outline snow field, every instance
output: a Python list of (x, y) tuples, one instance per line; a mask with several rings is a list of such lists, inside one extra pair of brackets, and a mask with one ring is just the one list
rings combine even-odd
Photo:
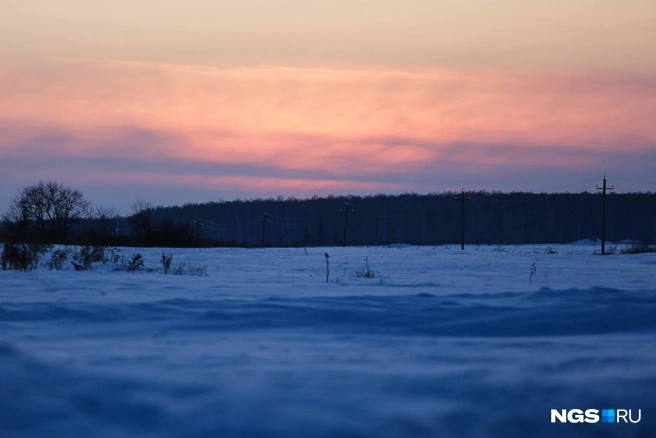
[[(110, 263), (89, 271), (0, 272), (0, 436), (327, 436), (653, 436), (656, 381), (656, 254), (592, 256), (593, 246), (575, 245), (480, 246), (460, 251), (459, 246), (421, 247), (398, 245), (389, 247), (260, 249), (120, 249), (127, 256), (140, 251), (152, 272), (123, 272)], [(550, 409), (642, 408), (640, 424), (550, 424)], [(162, 251), (173, 254), (173, 262), (206, 268), (207, 276), (162, 274), (159, 261)], [(367, 256), (374, 278), (357, 278)], [(330, 255), (330, 283), (325, 283), (325, 251)]]

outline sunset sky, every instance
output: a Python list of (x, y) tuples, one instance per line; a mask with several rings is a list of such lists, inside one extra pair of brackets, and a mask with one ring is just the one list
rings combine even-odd
[(575, 184), (563, 190), (592, 190), (605, 173), (641, 182), (614, 181), (620, 190), (655, 190), (656, 160), (656, 2), (652, 0), (461, 0), (240, 0), (0, 0), (0, 214), (18, 189), (49, 178), (81, 190), (96, 206), (112, 206), (127, 214), (129, 204), (138, 199), (164, 205), (237, 198), (417, 192), (422, 193), (447, 190), (540, 190)]

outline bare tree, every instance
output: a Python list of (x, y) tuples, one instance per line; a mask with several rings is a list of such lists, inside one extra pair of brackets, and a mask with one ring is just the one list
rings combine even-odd
[(65, 241), (69, 237), (75, 225), (91, 213), (91, 203), (85, 200), (83, 195), (80, 191), (67, 187), (60, 183), (52, 181), (40, 181), (38, 184), (24, 188), (11, 200), (8, 211), (3, 217), (3, 223), (12, 225), (15, 230), (20, 230), (22, 235), (17, 238), (46, 242)]
[(145, 201), (138, 200), (133, 202), (130, 206), (132, 210), (132, 214), (129, 219), (134, 231), (134, 235), (143, 243), (148, 244), (151, 240), (155, 231), (155, 225), (153, 216), (153, 212), (155, 208), (153, 204)]

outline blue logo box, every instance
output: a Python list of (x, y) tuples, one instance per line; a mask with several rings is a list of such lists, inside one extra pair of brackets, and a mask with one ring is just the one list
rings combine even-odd
[(603, 409), (602, 412), (602, 422), (607, 423), (614, 423), (615, 421), (615, 410), (613, 409)]

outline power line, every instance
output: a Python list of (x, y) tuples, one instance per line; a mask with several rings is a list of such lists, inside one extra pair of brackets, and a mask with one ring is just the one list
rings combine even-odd
[(609, 175), (608, 177), (610, 178), (617, 179), (629, 182), (637, 183), (642, 184), (652, 185), (656, 186), (656, 182), (650, 182), (635, 180), (618, 177)]
[(271, 214), (267, 214), (268, 217), (284, 220), (302, 221), (315, 219), (330, 215), (338, 214), (335, 212), (325, 212), (315, 215), (302, 217), (286, 216), (279, 216)]
[(546, 189), (529, 191), (532, 193), (536, 193), (537, 194), (559, 189), (571, 187), (598, 180), (598, 177), (597, 177), (575, 183), (560, 186), (548, 188)]
[(254, 220), (252, 221), (240, 222), (225, 224), (220, 224), (215, 222), (203, 220), (199, 220), (197, 221), (192, 221), (192, 223), (200, 225), (204, 227), (216, 229), (227, 229), (233, 227), (239, 227), (245, 225), (253, 224), (259, 222)]
[(360, 213), (354, 212), (353, 214), (357, 216), (363, 217), (380, 218), (404, 218), (416, 216), (415, 214), (403, 215), (380, 215), (376, 214)]
[(613, 186), (617, 189), (620, 189), (624, 191), (627, 191), (631, 193), (638, 193), (641, 191), (635, 189), (622, 186), (619, 186), (615, 185)]
[(359, 205), (354, 205), (353, 208), (360, 209), (367, 209), (380, 211), (399, 210), (409, 210), (415, 208), (414, 206), (394, 207), (374, 207)]

